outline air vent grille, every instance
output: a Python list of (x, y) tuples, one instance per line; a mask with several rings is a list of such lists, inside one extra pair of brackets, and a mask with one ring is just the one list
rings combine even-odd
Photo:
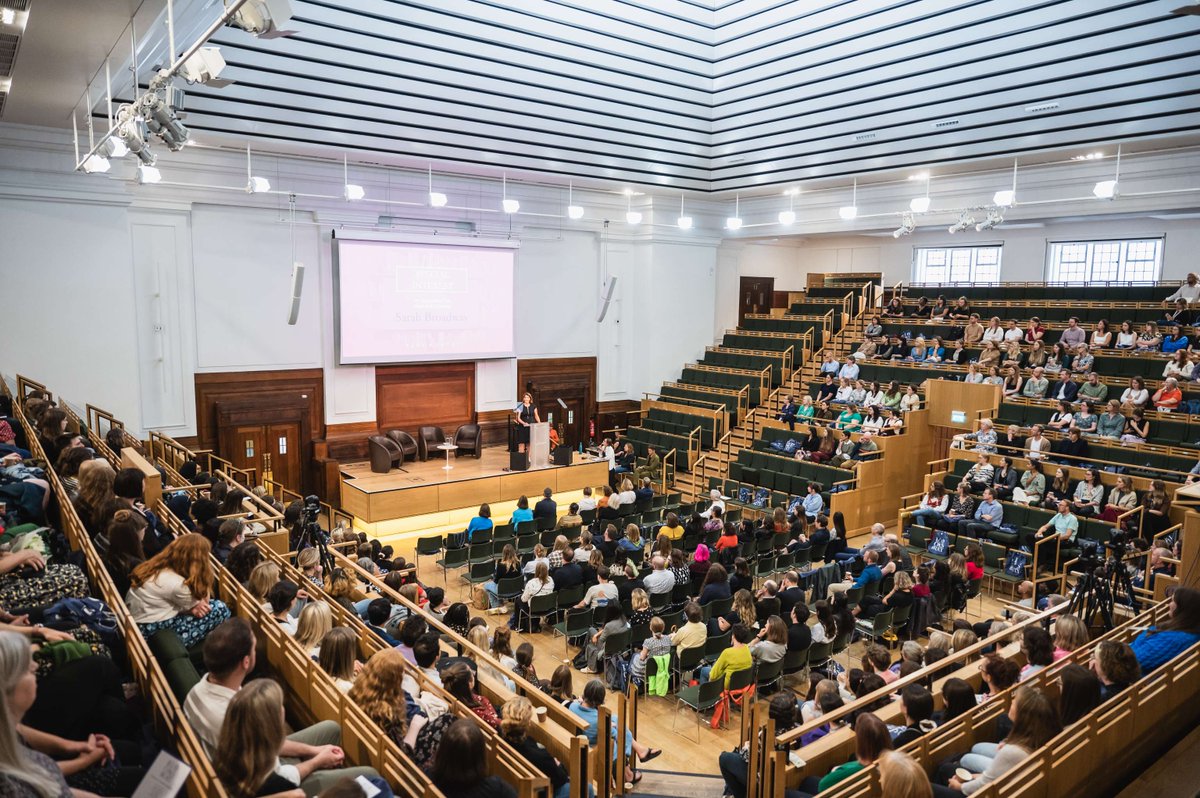
[(938, 129), (946, 128), (956, 126), (960, 123), (960, 119), (949, 119), (947, 120), (943, 120), (933, 123), (933, 128)]
[(863, 133), (857, 134), (853, 136), (853, 141), (858, 142), (863, 142), (873, 140), (877, 138), (877, 134), (872, 132), (870, 133)]
[(9, 34), (5, 33), (0, 35), (0, 78), (5, 77), (11, 77), (15, 63), (19, 41), (19, 36), (15, 34)]

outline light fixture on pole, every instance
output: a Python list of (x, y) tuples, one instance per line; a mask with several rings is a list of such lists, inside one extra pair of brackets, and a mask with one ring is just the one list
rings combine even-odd
[(913, 198), (910, 202), (910, 209), (912, 213), (924, 213), (928, 211), (930, 206), (931, 201), (929, 195), (930, 176), (928, 172), (925, 172), (910, 179), (923, 179), (925, 183), (925, 192), (924, 196)]
[(987, 214), (984, 220), (975, 225), (976, 231), (980, 232), (991, 229), (1004, 221), (1002, 211), (996, 207), (988, 210)]
[(573, 182), (569, 181), (568, 192), (568, 198), (567, 215), (569, 219), (576, 220), (581, 219), (584, 214), (584, 208), (573, 203)]
[(270, 183), (268, 179), (260, 176), (254, 176), (252, 172), (251, 151), (249, 145), (247, 145), (247, 177), (246, 192), (251, 194), (260, 193), (265, 193), (270, 191)]
[(229, 26), (238, 28), (250, 33), (259, 38), (277, 38), (293, 35), (295, 31), (281, 29), (280, 26), (290, 20), (293, 15), (290, 0), (247, 0), (228, 22)]
[(348, 176), (348, 159), (346, 155), (343, 156), (344, 176), (344, 198), (348, 201), (355, 201), (362, 200), (365, 195), (365, 190), (361, 185), (349, 183)]
[(998, 206), (1005, 208), (1010, 207), (1015, 203), (1016, 195), (1018, 161), (1014, 159), (1012, 183), (1011, 189), (997, 191), (993, 197), (993, 203)]
[(736, 231), (741, 229), (743, 222), (740, 216), (740, 195), (735, 194), (735, 212), (733, 216), (726, 218), (725, 228), (731, 231)]
[(631, 205), (632, 199), (632, 192), (627, 192), (627, 211), (625, 217), (628, 224), (633, 225), (637, 225), (641, 223), (643, 217), (642, 213), (633, 209)]
[(681, 198), (680, 212), (677, 218), (677, 225), (679, 229), (688, 230), (693, 227), (693, 220), (691, 216), (686, 215), (684, 202), (685, 202), (684, 196), (681, 194)]
[(519, 200), (507, 198), (506, 179), (506, 175), (502, 175), (502, 205), (503, 211), (507, 214), (514, 214), (518, 212), (520, 208)]
[(796, 219), (796, 215), (794, 211), (794, 198), (799, 192), (799, 188), (790, 188), (785, 193), (789, 198), (789, 209), (779, 212), (778, 216), (778, 220), (781, 225), (787, 226), (793, 224)]
[(858, 210), (856, 205), (857, 185), (857, 178), (854, 178), (852, 194), (852, 205), (839, 207), (839, 215), (842, 220), (850, 221), (856, 218)]
[(1119, 144), (1116, 156), (1116, 163), (1114, 179), (1105, 181), (1098, 182), (1093, 189), (1094, 196), (1100, 199), (1106, 199), (1111, 200), (1116, 198), (1119, 194), (1119, 182), (1121, 151), (1121, 147)]
[(968, 211), (960, 211), (959, 217), (957, 222), (948, 228), (948, 233), (953, 234), (965, 231), (975, 225), (975, 220)]
[(434, 192), (432, 184), (432, 168), (430, 164), (427, 171), (428, 181), (428, 196), (430, 206), (437, 208), (444, 207), (448, 201), (446, 194), (439, 192)]
[(892, 236), (897, 239), (903, 236), (911, 235), (915, 228), (915, 221), (912, 212), (906, 212), (902, 214), (902, 222), (900, 227), (893, 231)]

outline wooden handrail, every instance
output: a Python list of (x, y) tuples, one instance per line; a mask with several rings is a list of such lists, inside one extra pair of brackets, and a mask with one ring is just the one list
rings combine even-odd
[[(45, 473), (59, 506), (62, 529), (72, 548), (83, 553), (91, 583), (115, 616), (126, 646), (131, 672), (152, 709), (158, 732), (173, 737), (180, 756), (191, 768), (186, 784), (190, 798), (224, 798), (228, 794), (217, 778), (212, 764), (186, 718), (157, 660), (154, 656), (93, 544), (55, 469), (52, 464)], [(35, 457), (46, 460), (40, 441), (24, 414), (23, 401), (14, 401), (13, 412), (25, 432), (31, 452)], [(0, 388), (7, 394), (8, 384), (0, 382)], [(24, 385), (36, 384), (24, 379)]]

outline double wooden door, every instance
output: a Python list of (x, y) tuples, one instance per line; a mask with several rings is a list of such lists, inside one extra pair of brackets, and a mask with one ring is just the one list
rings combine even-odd
[(769, 312), (773, 304), (774, 296), (774, 278), (741, 276), (740, 279), (738, 325), (742, 325), (747, 314), (764, 314)]
[(217, 402), (217, 423), (220, 442), (220, 455), (240, 468), (253, 469), (259, 482), (266, 476), (292, 490), (306, 493), (309, 487), (307, 477), (308, 454), (306, 450), (309, 437), (307, 428), (307, 401), (275, 404), (267, 409), (260, 400), (234, 400)]

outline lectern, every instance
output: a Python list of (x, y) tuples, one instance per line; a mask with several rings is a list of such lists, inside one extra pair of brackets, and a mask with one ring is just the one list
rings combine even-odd
[(550, 454), (549, 449), (549, 422), (540, 422), (529, 425), (530, 437), (527, 452), (529, 459), (529, 467), (533, 469), (548, 467)]

